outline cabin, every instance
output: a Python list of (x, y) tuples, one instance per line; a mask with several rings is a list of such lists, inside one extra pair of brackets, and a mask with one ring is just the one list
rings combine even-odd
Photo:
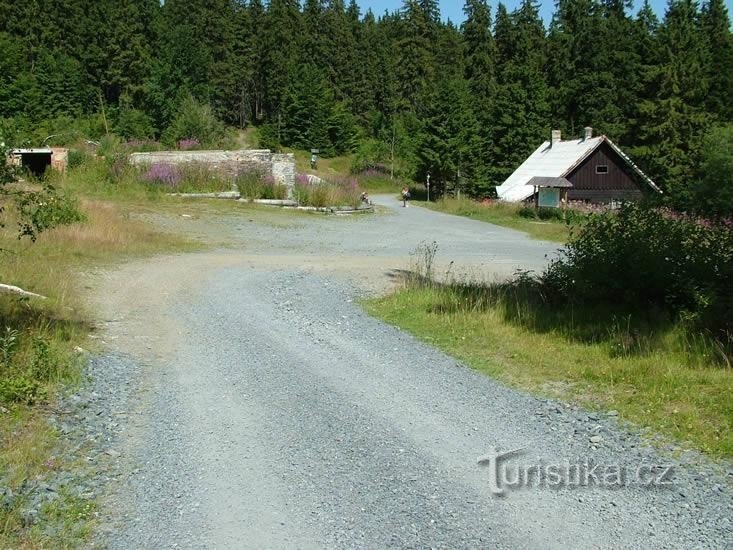
[(553, 130), (550, 141), (545, 142), (497, 188), (498, 198), (510, 202), (531, 202), (544, 206), (559, 206), (568, 201), (580, 201), (602, 204), (609, 204), (639, 199), (648, 194), (661, 194), (661, 189), (647, 176), (606, 136), (593, 137), (592, 128), (586, 126), (582, 139), (562, 140), (560, 130)]

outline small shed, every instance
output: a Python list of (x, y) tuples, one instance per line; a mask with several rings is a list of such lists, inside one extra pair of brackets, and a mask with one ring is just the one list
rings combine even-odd
[(68, 162), (68, 150), (64, 148), (19, 148), (10, 151), (8, 160), (10, 164), (24, 168), (37, 177), (41, 177), (49, 167), (62, 172), (66, 170)]
[(526, 185), (534, 188), (535, 207), (547, 207), (556, 208), (568, 203), (568, 190), (574, 186), (570, 181), (563, 177), (550, 177), (537, 176), (530, 178)]

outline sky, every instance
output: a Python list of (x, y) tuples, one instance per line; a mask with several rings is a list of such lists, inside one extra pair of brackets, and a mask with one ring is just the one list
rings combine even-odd
[[(402, 0), (357, 0), (363, 11), (370, 7), (376, 16), (383, 14), (386, 10), (391, 12), (400, 8), (402, 4)], [(464, 0), (441, 0), (440, 3), (442, 15), (444, 19), (449, 19), (455, 23), (461, 23), (464, 18), (463, 11)], [(547, 25), (550, 22), (555, 4), (554, 0), (543, 0), (541, 4), (540, 14)], [(661, 19), (664, 13), (667, 4), (667, 0), (651, 0), (652, 7)], [(510, 11), (516, 8), (522, 2), (519, 0), (505, 0), (504, 3)], [(725, 3), (728, 8), (729, 14), (733, 11), (733, 0), (726, 0)], [(643, 2), (643, 0), (634, 0), (634, 14)], [(499, 0), (495, 0), (490, 2), (494, 11)]]

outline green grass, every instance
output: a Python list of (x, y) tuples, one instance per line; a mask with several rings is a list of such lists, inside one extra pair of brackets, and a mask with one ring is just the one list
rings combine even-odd
[(459, 199), (447, 198), (432, 202), (413, 200), (414, 204), (449, 214), (462, 216), (524, 232), (532, 238), (562, 243), (567, 241), (570, 233), (569, 226), (563, 222), (552, 220), (532, 220), (519, 216), (520, 205), (508, 204), (495, 202), (484, 204), (468, 199)]
[(500, 300), (482, 300), (473, 290), (469, 292), (457, 288), (410, 286), (391, 295), (366, 302), (366, 308), (371, 314), (402, 328), (480, 371), (512, 386), (593, 408), (619, 411), (620, 417), (687, 448), (695, 448), (715, 457), (733, 458), (733, 370), (715, 366), (715, 349), (704, 342), (691, 340), (678, 327), (656, 323), (628, 326), (625, 319), (614, 319), (612, 312), (568, 312), (558, 315), (552, 311), (539, 312)]

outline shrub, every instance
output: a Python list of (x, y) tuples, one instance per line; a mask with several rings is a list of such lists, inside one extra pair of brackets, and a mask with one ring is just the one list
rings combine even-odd
[(17, 198), (16, 205), (21, 221), (19, 222), (20, 236), (29, 236), (34, 242), (38, 233), (59, 226), (85, 221), (86, 217), (80, 209), (77, 201), (69, 195), (64, 193), (58, 193), (50, 186), (47, 191), (35, 192), (28, 192)]
[(159, 151), (163, 149), (162, 143), (154, 140), (147, 140), (133, 139), (128, 141), (123, 144), (124, 150), (129, 153), (136, 152), (148, 152)]
[(589, 305), (604, 303), (624, 306), (630, 311), (662, 310), (695, 327), (708, 331), (726, 347), (733, 345), (733, 295), (730, 291), (730, 282), (733, 278), (733, 224), (709, 221), (677, 214), (671, 211), (626, 204), (619, 211), (593, 215), (565, 247), (563, 255), (553, 261), (541, 277), (548, 296), (555, 296), (565, 301)]
[(146, 183), (164, 185), (171, 188), (177, 188), (182, 180), (181, 170), (175, 165), (164, 163), (155, 163), (150, 166), (142, 178)]
[(115, 127), (115, 132), (122, 137), (126, 139), (145, 139), (153, 136), (157, 133), (152, 120), (145, 112), (137, 109), (126, 107), (120, 111)]
[(210, 105), (200, 103), (189, 95), (181, 104), (170, 126), (163, 134), (163, 142), (172, 145), (183, 140), (197, 140), (202, 146), (213, 146), (224, 136), (225, 132), (224, 126), (216, 117)]
[(71, 149), (68, 154), (68, 168), (71, 169), (77, 168), (83, 165), (89, 161), (92, 157), (86, 151), (79, 149)]
[(9, 403), (21, 403), (32, 404), (41, 394), (41, 387), (38, 381), (24, 375), (19, 375), (0, 379), (0, 402)]
[(320, 208), (342, 206), (349, 206), (356, 209), (361, 203), (361, 190), (356, 180), (339, 180), (315, 182), (312, 183), (308, 178), (298, 177), (296, 181), (294, 192), (294, 196), (300, 205)]
[(179, 150), (193, 150), (200, 149), (201, 144), (199, 140), (195, 138), (189, 138), (183, 139), (178, 141), (176, 145)]

